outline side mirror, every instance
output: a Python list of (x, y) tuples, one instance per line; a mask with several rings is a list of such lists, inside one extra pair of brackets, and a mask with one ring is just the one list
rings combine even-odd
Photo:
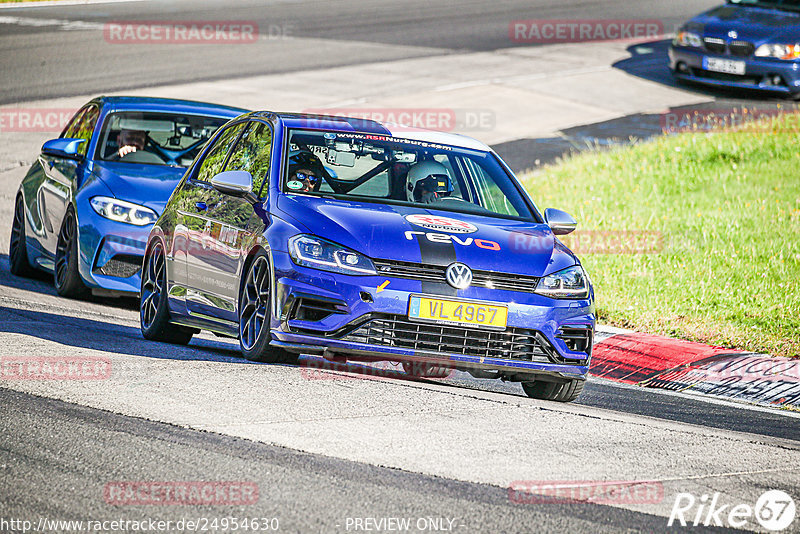
[(83, 157), (79, 151), (81, 143), (85, 143), (85, 139), (69, 138), (60, 138), (50, 140), (44, 143), (41, 150), (43, 154), (71, 159), (80, 159)]
[(221, 193), (240, 198), (244, 198), (253, 203), (259, 201), (252, 192), (253, 182), (251, 174), (246, 171), (226, 171), (217, 174), (210, 181), (212, 187)]
[(551, 229), (555, 235), (565, 235), (574, 231), (577, 227), (577, 223), (573, 217), (564, 211), (552, 208), (545, 209), (544, 215), (545, 221)]

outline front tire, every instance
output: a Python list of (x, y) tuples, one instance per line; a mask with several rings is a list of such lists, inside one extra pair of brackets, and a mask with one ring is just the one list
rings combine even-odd
[(260, 250), (249, 264), (241, 289), (239, 301), (239, 334), (240, 348), (244, 358), (250, 361), (269, 363), (292, 362), (297, 360), (297, 356), (279, 348), (270, 346), (271, 337), (270, 332), (271, 308), (271, 273), (267, 255)]
[(79, 299), (88, 297), (90, 293), (89, 289), (85, 286), (79, 272), (78, 265), (79, 248), (77, 226), (77, 220), (74, 210), (70, 207), (67, 211), (59, 233), (55, 258), (54, 282), (57, 293), (62, 297)]
[(149, 340), (185, 345), (189, 343), (195, 330), (169, 323), (169, 317), (167, 293), (166, 263), (163, 245), (160, 241), (156, 241), (145, 255), (144, 266), (142, 271), (140, 297), (140, 326), (143, 336)]
[(27, 244), (25, 230), (25, 207), (22, 195), (19, 195), (16, 200), (9, 249), (9, 260), (10, 272), (15, 275), (27, 277), (31, 276), (35, 271), (28, 261), (27, 254)]
[(522, 382), (522, 387), (527, 396), (537, 399), (561, 402), (571, 402), (577, 399), (581, 393), (585, 384), (585, 380), (581, 379), (575, 379), (565, 382), (552, 382), (538, 381)]

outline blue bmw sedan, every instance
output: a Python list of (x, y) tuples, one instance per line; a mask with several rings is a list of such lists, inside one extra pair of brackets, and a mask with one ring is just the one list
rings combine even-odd
[(429, 376), (444, 368), (464, 370), (478, 377), (518, 381), (532, 398), (573, 401), (581, 392), (588, 369), (595, 324), (593, 288), (578, 258), (556, 238), (573, 230), (577, 224), (567, 213), (550, 208), (542, 214), (506, 165), (487, 145), (466, 137), (349, 118), (258, 112), (241, 116), (219, 130), (190, 167), (150, 232), (141, 280), (140, 305), (141, 330), (147, 339), (186, 344), (201, 329), (237, 338), (247, 360), (274, 362), (295, 358), (297, 353), (320, 355), (331, 360), (401, 361), (409, 374)]
[(693, 18), (681, 27), (669, 50), (670, 66), (675, 76), (682, 80), (710, 85), (744, 89), (754, 89), (778, 95), (800, 98), (800, 0), (728, 0), (727, 4), (720, 6)]
[(139, 293), (140, 273), (146, 241), (149, 231), (181, 177), (201, 148), (223, 124), (247, 110), (191, 101), (137, 97), (99, 97), (86, 104), (70, 119), (59, 138), (45, 142), (38, 158), (23, 180), (16, 194), (9, 253), (10, 271), (18, 275), (29, 274), (34, 268), (53, 273), (56, 290), (62, 296), (76, 298), (90, 294), (121, 295)]

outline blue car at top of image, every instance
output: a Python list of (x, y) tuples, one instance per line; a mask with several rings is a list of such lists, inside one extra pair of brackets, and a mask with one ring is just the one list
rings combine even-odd
[(411, 375), (432, 376), (451, 369), (465, 370), (477, 377), (521, 382), (527, 395), (537, 398), (571, 402), (581, 393), (588, 370), (595, 326), (594, 291), (578, 259), (556, 236), (575, 230), (575, 219), (554, 208), (541, 213), (501, 158), (481, 142), (459, 135), (412, 129), (351, 118), (257, 112), (241, 116), (218, 131), (185, 174), (150, 233), (144, 262), (140, 298), (141, 329), (146, 339), (186, 344), (199, 329), (239, 338), (240, 349), (248, 360), (267, 362), (294, 360), (299, 353), (320, 355), (333, 360), (396, 361)]
[(148, 233), (176, 185), (201, 148), (223, 124), (247, 110), (193, 101), (139, 97), (98, 97), (85, 105), (70, 119), (59, 138), (45, 142), (38, 158), (23, 180), (16, 195), (9, 253), (10, 271), (18, 275), (30, 274), (34, 268), (53, 273), (56, 290), (60, 295), (72, 298), (86, 296), (92, 291), (110, 295), (137, 294), (140, 287), (140, 271)]
[(728, 3), (696, 16), (681, 27), (669, 51), (671, 69), (678, 79), (703, 84), (764, 91), (772, 94), (790, 96), (796, 99), (800, 96), (800, 0), (729, 0)]

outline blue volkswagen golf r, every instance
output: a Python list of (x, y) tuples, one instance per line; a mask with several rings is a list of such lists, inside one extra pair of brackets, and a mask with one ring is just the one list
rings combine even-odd
[(9, 253), (10, 271), (18, 275), (28, 274), (35, 268), (54, 273), (56, 292), (65, 297), (83, 297), (91, 291), (111, 295), (137, 294), (139, 290), (142, 260), (149, 231), (184, 172), (205, 143), (221, 125), (247, 110), (191, 101), (140, 97), (99, 97), (84, 105), (68, 123), (59, 138), (45, 142), (38, 158), (23, 180), (16, 195)]
[(682, 26), (673, 42), (669, 52), (671, 69), (676, 77), (683, 80), (710, 85), (757, 90), (796, 98), (800, 97), (800, 0), (728, 0), (727, 4), (718, 7), (695, 17)]
[(477, 377), (519, 381), (531, 397), (563, 401), (575, 400), (583, 388), (592, 348), (595, 319), (592, 286), (578, 259), (555, 236), (573, 231), (577, 223), (566, 213), (550, 208), (541, 214), (504, 162), (485, 145), (467, 137), (386, 125), (367, 120), (320, 116), (258, 112), (243, 115), (220, 129), (193, 162), (150, 232), (144, 263), (140, 299), (141, 330), (147, 339), (186, 344), (200, 328), (239, 338), (241, 350), (248, 360), (270, 362), (285, 361), (300, 353), (321, 355), (332, 360), (401, 361), (409, 374), (431, 376), (444, 368), (465, 370)]

